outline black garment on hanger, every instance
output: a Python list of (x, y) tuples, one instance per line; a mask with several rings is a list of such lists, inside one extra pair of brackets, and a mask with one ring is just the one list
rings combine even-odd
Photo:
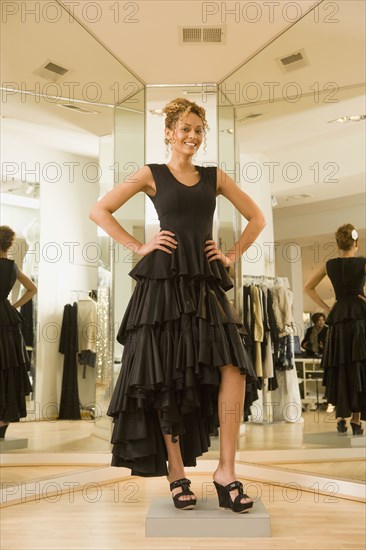
[[(243, 323), (248, 335), (248, 350), (255, 362), (254, 328), (254, 313), (250, 291), (251, 286), (243, 286)], [(246, 385), (244, 408), (244, 412), (243, 416), (244, 422), (248, 420), (251, 413), (250, 408), (254, 402), (259, 399), (258, 390), (262, 389), (262, 382), (259, 377), (255, 387), (253, 384), (250, 386)]]
[(59, 414), (58, 418), (62, 419), (77, 420), (81, 419), (78, 389), (78, 378), (77, 361), (78, 343), (77, 320), (77, 304), (75, 301), (73, 305), (66, 304), (64, 308), (59, 348), (59, 352), (64, 354), (62, 385)]

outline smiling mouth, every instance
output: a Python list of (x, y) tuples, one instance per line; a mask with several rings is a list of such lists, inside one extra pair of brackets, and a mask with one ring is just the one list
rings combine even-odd
[(197, 147), (197, 144), (190, 142), (184, 142), (185, 145), (192, 147)]

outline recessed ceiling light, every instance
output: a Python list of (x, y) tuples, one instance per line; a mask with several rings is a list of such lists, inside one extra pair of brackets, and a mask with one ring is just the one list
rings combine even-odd
[(307, 194), (300, 194), (296, 195), (286, 196), (286, 200), (303, 200), (303, 199), (311, 197), (311, 195)]
[(248, 120), (256, 118), (263, 115), (263, 113), (251, 113), (249, 114), (244, 116), (236, 119), (236, 121), (240, 123), (244, 121), (244, 120)]
[(57, 104), (58, 107), (60, 107), (77, 112), (81, 114), (88, 115), (93, 115), (100, 114), (99, 112), (81, 107), (72, 103), (67, 103), (69, 104), (62, 103), (64, 104)]
[(354, 122), (358, 122), (366, 119), (366, 115), (349, 115), (351, 116), (346, 116), (340, 117), (336, 119), (327, 122), (329, 123), (336, 122), (343, 123)]
[(154, 115), (159, 115), (160, 117), (163, 113), (163, 110), (161, 109), (150, 109), (149, 112)]

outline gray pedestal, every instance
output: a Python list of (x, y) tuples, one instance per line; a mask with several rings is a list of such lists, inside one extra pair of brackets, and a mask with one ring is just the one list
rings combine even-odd
[(303, 442), (309, 444), (314, 444), (332, 447), (366, 447), (366, 435), (359, 436), (355, 436), (344, 434), (340, 434), (337, 432), (325, 432), (323, 433), (305, 433), (303, 437)]
[(260, 500), (254, 503), (253, 507), (248, 513), (240, 514), (218, 507), (218, 498), (208, 497), (206, 501), (198, 500), (196, 510), (177, 510), (174, 506), (172, 497), (153, 497), (145, 521), (145, 537), (212, 537), (239, 538), (270, 537), (270, 517), (263, 504)]
[(18, 449), (23, 449), (28, 447), (28, 439), (26, 438), (17, 438), (19, 439), (11, 438), (8, 438), (4, 439), (0, 439), (0, 451), (1, 453)]

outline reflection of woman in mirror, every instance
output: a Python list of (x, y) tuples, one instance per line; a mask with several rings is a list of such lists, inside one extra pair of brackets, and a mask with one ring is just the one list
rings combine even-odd
[[(29, 367), (29, 361), (21, 329), (22, 318), (16, 309), (30, 300), (37, 291), (36, 286), (17, 266), (13, 260), (7, 258), (7, 254), (13, 243), (15, 236), (14, 230), (7, 226), (0, 226), (0, 386), (1, 403), (0, 408), (0, 437), (4, 438), (9, 422), (17, 422), (20, 418), (27, 417), (25, 398), (32, 390), (27, 371)], [(12, 306), (7, 298), (9, 294), (17, 278), (27, 291)]]
[[(211, 436), (220, 424), (220, 460), (213, 477), (220, 505), (236, 512), (246, 512), (254, 504), (243, 492), (242, 484), (236, 480), (234, 459), (245, 394), (245, 382), (256, 382), (256, 376), (245, 342), (245, 330), (238, 315), (224, 292), (233, 286), (226, 268), (240, 260), (243, 253), (255, 240), (265, 225), (263, 214), (257, 206), (226, 173), (215, 167), (201, 167), (193, 164), (192, 159), (206, 137), (207, 125), (205, 109), (185, 99), (176, 99), (165, 106), (165, 143), (171, 145), (171, 158), (168, 164), (147, 164), (100, 200), (93, 208), (90, 217), (116, 241), (138, 253), (142, 258), (130, 273), (137, 283), (121, 324), (117, 339), (124, 347), (121, 370), (108, 412), (114, 419), (112, 465), (130, 468), (133, 476), (167, 476), (175, 506), (186, 509), (195, 507), (196, 498), (185, 475), (184, 466), (196, 466), (196, 458), (208, 450)], [(142, 244), (125, 231), (112, 215), (138, 192), (145, 192), (157, 210), (161, 229), (149, 242)], [(238, 241), (227, 254), (222, 253), (212, 239), (212, 225), (218, 194), (224, 195), (249, 222)]]
[(326, 397), (329, 403), (335, 406), (337, 419), (337, 429), (339, 433), (347, 433), (346, 418), (351, 417), (350, 424), (354, 435), (361, 435), (363, 431), (360, 420), (366, 420), (366, 298), (364, 292), (364, 288), (366, 277), (366, 257), (355, 257), (358, 249), (358, 233), (352, 224), (346, 224), (338, 228), (335, 235), (339, 251), (339, 257), (329, 260), (309, 279), (304, 288), (305, 292), (320, 306), (329, 311), (329, 307), (321, 298), (315, 289), (326, 275), (330, 278), (336, 297), (336, 301), (326, 320), (329, 327), (321, 364), (324, 369), (323, 383), (326, 387)]
[(309, 327), (306, 332), (304, 338), (301, 343), (301, 347), (305, 350), (306, 357), (314, 357), (321, 356), (324, 350), (324, 345), (326, 337), (327, 331), (327, 327), (325, 324), (325, 315), (319, 312), (315, 312), (311, 317), (311, 321), (313, 322), (313, 326)]

